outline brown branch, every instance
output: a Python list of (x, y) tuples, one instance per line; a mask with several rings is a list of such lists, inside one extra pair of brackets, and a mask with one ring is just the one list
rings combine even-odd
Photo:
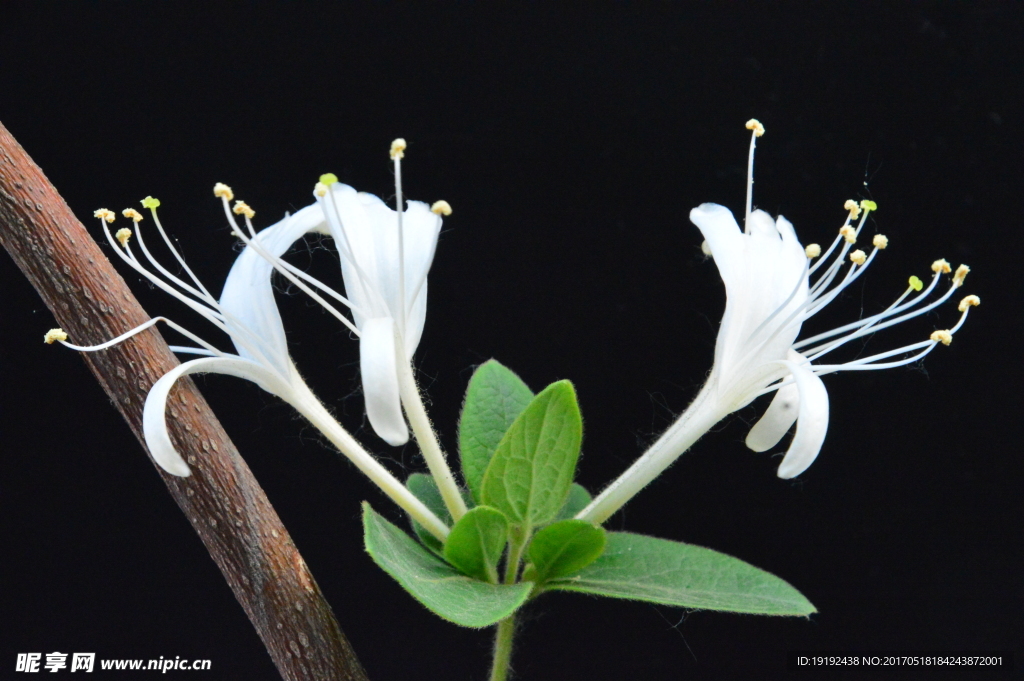
[[(170, 436), (194, 472), (188, 479), (171, 476), (156, 467), (169, 490), (214, 559), (264, 643), (283, 678), (289, 681), (367, 680), (361, 666), (306, 565), (265, 494), (192, 381), (186, 378), (178, 382), (168, 402)], [(0, 240), (74, 343), (95, 344), (117, 336), (149, 318), (124, 282), (39, 168), (0, 123)], [(146, 395), (155, 380), (179, 363), (158, 333), (151, 329), (113, 348), (82, 357), (143, 445), (142, 412)]]

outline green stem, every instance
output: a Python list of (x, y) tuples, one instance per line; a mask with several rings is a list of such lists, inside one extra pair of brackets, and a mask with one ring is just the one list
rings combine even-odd
[(408, 419), (421, 452), (436, 483), (447, 508), (454, 521), (458, 521), (467, 511), (466, 505), (426, 412), (419, 389), (416, 383), (411, 364), (408, 360), (400, 359), (397, 366), (401, 399)]
[(495, 638), (493, 659), (490, 677), (490, 681), (506, 681), (509, 672), (513, 640), (515, 628), (515, 614), (499, 622), (497, 626)]
[[(496, 629), (492, 665), (489, 681), (504, 681), (508, 678), (515, 630), (515, 613), (499, 622)], [(512, 584), (516, 583), (521, 563), (522, 555), (531, 532), (530, 528), (523, 528), (518, 532), (513, 532), (506, 564), (504, 584)]]

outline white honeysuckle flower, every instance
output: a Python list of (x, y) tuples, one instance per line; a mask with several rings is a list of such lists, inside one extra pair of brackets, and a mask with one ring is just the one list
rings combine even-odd
[[(325, 284), (296, 269), (280, 258), (290, 245), (276, 251), (262, 247), (256, 250), (267, 262), (264, 284), (269, 289), (269, 275), (272, 267), (302, 282), (302, 288), (313, 296), (360, 338), (360, 365), (368, 419), (376, 433), (394, 447), (408, 442), (408, 429), (402, 413), (399, 379), (400, 367), (411, 360), (422, 334), (426, 314), (427, 276), (433, 259), (442, 222), (440, 214), (450, 214), (450, 207), (443, 200), (432, 207), (417, 201), (407, 201), (408, 207), (400, 213), (390, 208), (377, 197), (340, 183), (333, 174), (324, 174), (315, 188), (316, 203), (299, 211), (292, 219), (299, 221), (294, 229), (282, 235), (282, 241), (296, 240), (311, 232), (332, 235), (339, 253), (346, 298)], [(308, 287), (314, 287), (352, 310), (353, 323)], [(241, 238), (249, 244), (254, 234), (251, 224)], [(224, 199), (225, 209), (230, 217), (228, 199)]]
[(334, 182), (315, 193), (341, 257), (341, 266), (346, 294), (352, 302), (353, 319), (360, 334), (360, 364), (368, 418), (379, 436), (394, 447), (408, 441), (408, 433), (400, 401), (398, 366), (409, 363), (420, 341), (426, 316), (427, 277), (435, 252), (442, 219), (424, 203), (410, 200), (402, 213), (395, 212), (375, 196), (358, 192), (344, 184)]
[[(405, 209), (393, 210), (377, 197), (339, 183), (334, 173), (323, 174), (313, 190), (317, 203), (298, 212), (295, 217), (308, 214), (303, 223), (306, 231), (332, 235), (339, 254), (346, 296), (283, 261), (278, 253), (256, 246), (256, 252), (322, 304), (360, 338), (360, 365), (367, 417), (375, 432), (388, 444), (400, 447), (410, 438), (406, 418), (449, 510), (456, 521), (467, 509), (428, 418), (412, 370), (411, 361), (422, 334), (426, 313), (427, 277), (435, 253), (443, 215), (451, 215), (450, 204), (440, 200), (431, 205), (415, 201), (402, 202), (401, 163), (406, 145), (402, 138), (392, 142), (391, 157), (394, 162), (396, 205)], [(314, 288), (352, 310), (351, 322), (315, 292)], [(247, 236), (235, 227), (248, 245), (256, 238), (250, 220), (246, 217)], [(233, 219), (225, 197), (225, 212)], [(287, 236), (302, 237), (298, 230)]]
[[(272, 263), (307, 233), (324, 230), (325, 222), (318, 206), (314, 205), (284, 219), (256, 235), (252, 227), (253, 210), (241, 200), (228, 210), (229, 220), (237, 235), (247, 244), (231, 268), (218, 301), (190, 270), (161, 225), (156, 209), (161, 203), (149, 196), (142, 203), (150, 211), (160, 235), (189, 280), (175, 275), (154, 258), (143, 239), (141, 227), (142, 215), (129, 208), (123, 213), (135, 223), (135, 231), (124, 228), (112, 235), (104, 223), (113, 222), (115, 215), (105, 208), (95, 211), (109, 244), (125, 262), (159, 288), (177, 298), (228, 335), (237, 352), (224, 352), (167, 318), (157, 317), (110, 341), (93, 347), (70, 344), (65, 333), (57, 328), (45, 334), (46, 343), (58, 342), (78, 351), (96, 351), (113, 346), (161, 321), (194, 342), (197, 346), (170, 346), (174, 352), (204, 356), (181, 364), (162, 376), (151, 388), (144, 407), (143, 428), (147, 445), (157, 465), (172, 475), (186, 477), (193, 473), (170, 441), (166, 421), (167, 398), (175, 382), (183, 376), (199, 373), (220, 373), (247, 379), (292, 405), (392, 499), (442, 540), (448, 533), (446, 526), (340, 426), (307, 386), (289, 355), (285, 333), (271, 284)], [(286, 267), (282, 273), (351, 326), (349, 322)], [(227, 204), (234, 196), (228, 186), (218, 183), (213, 192)], [(137, 256), (129, 241), (135, 236), (151, 271)], [(244, 216), (249, 235), (243, 234), (232, 216)]]
[(847, 218), (831, 246), (825, 252), (816, 244), (802, 246), (791, 223), (781, 216), (773, 220), (766, 212), (752, 210), (753, 156), (756, 140), (765, 130), (752, 120), (746, 216), (742, 230), (727, 207), (708, 203), (691, 210), (690, 219), (704, 235), (703, 251), (713, 257), (726, 288), (726, 306), (717, 338), (713, 368), (693, 404), (633, 465), (576, 517), (602, 522), (657, 476), (718, 421), (766, 393), (777, 392), (765, 413), (750, 431), (745, 442), (753, 451), (769, 451), (796, 424), (795, 434), (778, 469), (779, 478), (791, 478), (803, 472), (815, 460), (824, 442), (829, 420), (829, 399), (820, 376), (837, 371), (887, 369), (919, 361), (940, 343), (948, 345), (966, 319), (970, 307), (980, 304), (978, 296), (968, 296), (960, 302), (960, 319), (951, 329), (933, 332), (928, 340), (842, 363), (819, 362), (822, 357), (853, 341), (930, 311), (950, 299), (963, 282), (970, 268), (962, 264), (952, 276), (947, 291), (936, 297), (930, 296), (951, 268), (945, 260), (935, 261), (929, 286), (912, 276), (905, 291), (884, 311), (798, 341), (802, 325), (860, 277), (889, 242), (885, 235), (874, 235), (870, 253), (853, 249), (871, 211), (878, 209), (873, 201), (846, 202)]

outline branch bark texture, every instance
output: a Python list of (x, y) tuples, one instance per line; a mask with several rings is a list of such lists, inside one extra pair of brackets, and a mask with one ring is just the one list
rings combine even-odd
[[(194, 473), (189, 478), (177, 478), (154, 466), (211, 555), (260, 636), (283, 678), (289, 681), (366, 681), (366, 676), (310, 572), (267, 497), (192, 381), (188, 377), (178, 382), (168, 402), (170, 436)], [(108, 340), (150, 319), (122, 279), (40, 169), (0, 123), (0, 241), (40, 295), (73, 343), (88, 345)], [(154, 327), (108, 350), (82, 354), (83, 359), (143, 445), (142, 412), (146, 396), (154, 381), (179, 363)]]

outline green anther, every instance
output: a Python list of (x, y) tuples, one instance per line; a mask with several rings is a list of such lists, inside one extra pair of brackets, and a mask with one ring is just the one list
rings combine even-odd
[(920, 292), (923, 288), (923, 281), (916, 276), (911, 276), (908, 282), (910, 287), (916, 291)]
[(319, 182), (327, 186), (330, 186), (338, 182), (338, 178), (335, 174), (331, 173), (328, 173), (320, 175)]
[(861, 208), (866, 211), (877, 211), (877, 205), (874, 201), (868, 200), (862, 200), (860, 203)]
[(149, 209), (154, 210), (160, 206), (160, 201), (152, 196), (148, 196), (141, 201), (142, 206)]

